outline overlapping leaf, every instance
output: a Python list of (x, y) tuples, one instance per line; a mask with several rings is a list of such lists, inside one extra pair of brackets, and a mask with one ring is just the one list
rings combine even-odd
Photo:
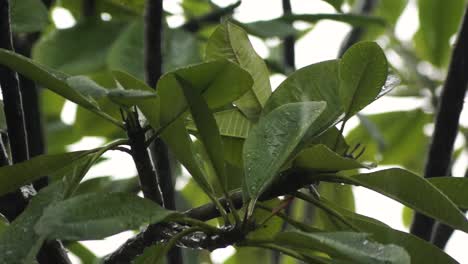
[(42, 216), (35, 226), (35, 230), (38, 234), (52, 238), (56, 238), (74, 240), (79, 240), (100, 239), (127, 230), (136, 229), (146, 224), (155, 223), (162, 221), (171, 217), (176, 217), (176, 213), (165, 209), (153, 202), (137, 196), (133, 194), (117, 193), (92, 193), (74, 197), (54, 204), (46, 208)]
[(271, 93), (271, 88), (269, 80), (269, 73), (265, 63), (255, 51), (249, 41), (246, 33), (239, 27), (229, 22), (225, 22), (217, 28), (208, 41), (206, 51), (206, 59), (213, 59), (226, 58), (238, 64), (250, 74), (254, 81), (250, 91), (245, 94), (238, 100), (235, 103), (239, 108), (247, 117), (255, 119), (257, 118)]
[(301, 102), (297, 103), (286, 104), (277, 108), (267, 115), (263, 116), (256, 125), (250, 132), (244, 144), (243, 154), (245, 181), (248, 193), (246, 193), (254, 202), (258, 197), (273, 180), (283, 165), (290, 157), (309, 129), (315, 122), (326, 107), (326, 102)]
[(346, 115), (344, 119), (347, 119), (375, 100), (379, 93), (387, 78), (388, 66), (384, 52), (376, 43), (370, 42), (360, 42), (347, 50), (340, 62), (339, 70), (340, 80), (341, 80), (339, 94)]

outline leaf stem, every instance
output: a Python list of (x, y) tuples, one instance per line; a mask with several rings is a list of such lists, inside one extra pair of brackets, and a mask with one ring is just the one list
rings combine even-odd
[(314, 197), (310, 195), (308, 195), (298, 191), (294, 195), (298, 198), (310, 203), (311, 203), (321, 209), (328, 214), (332, 216), (346, 225), (350, 228), (355, 231), (360, 232), (359, 228), (358, 228), (348, 221), (338, 212), (333, 209), (326, 206), (321, 202)]

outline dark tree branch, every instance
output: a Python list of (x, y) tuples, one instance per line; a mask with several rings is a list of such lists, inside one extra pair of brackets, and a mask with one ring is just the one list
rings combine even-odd
[[(45, 139), (43, 130), (41, 110), (39, 105), (40, 97), (40, 92), (39, 87), (36, 87), (35, 83), (21, 75), (19, 75), (19, 81), (21, 89), (23, 102), (23, 108), (27, 133), (28, 151), (31, 158), (45, 153)], [(26, 57), (30, 57), (32, 47), (39, 37), (40, 33), (33, 33), (22, 36), (16, 36), (14, 39), (15, 47), (16, 51)], [(44, 176), (33, 183), (36, 190), (40, 190), (48, 184), (48, 177)]]
[[(174, 226), (170, 224), (156, 224), (148, 226), (148, 228), (123, 244), (117, 251), (107, 257), (104, 262), (106, 264), (115, 264), (126, 263), (142, 253), (145, 248), (169, 237), (173, 235), (174, 230)], [(269, 189), (260, 196), (259, 201), (269, 200), (282, 195), (292, 194), (299, 189), (310, 184), (315, 183), (315, 179), (308, 177), (309, 173), (296, 170), (291, 170), (281, 173), (277, 179)], [(194, 241), (189, 238), (182, 241), (183, 246), (192, 248), (212, 250), (234, 244), (242, 239), (242, 235), (227, 234), (227, 237), (221, 236), (202, 236), (205, 238)], [(207, 221), (221, 216), (215, 204), (211, 203), (186, 211), (184, 214), (188, 217), (203, 221)], [(243, 205), (242, 191), (237, 191), (231, 194), (231, 199), (235, 208), (240, 209)], [(225, 197), (218, 200), (228, 211), (229, 209)], [(291, 179), (297, 179), (297, 181), (291, 181)]]
[[(4, 108), (10, 145), (10, 150), (12, 157), (13, 163), (23, 162), (29, 158), (26, 129), (24, 116), (20, 83), (16, 73), (5, 67), (0, 66), (0, 84), (2, 91), (4, 102)], [(7, 218), (10, 221), (14, 220), (26, 207), (31, 196), (36, 193), (32, 186), (27, 185), (16, 191), (0, 197), (0, 210)], [(44, 243), (39, 252), (38, 259), (39, 263), (64, 264), (69, 264), (70, 262), (59, 242), (54, 241)], [(9, 0), (0, 1), (0, 48), (8, 49), (13, 51), (12, 35), (10, 29)], [(2, 141), (0, 153), (2, 164), (3, 166), (9, 164), (5, 148)]]
[[(162, 54), (163, 36), (163, 0), (147, 0), (144, 17), (145, 21), (145, 48), (145, 78), (148, 85), (156, 89), (157, 82), (162, 74), (163, 68)], [(175, 198), (170, 158), (169, 151), (166, 145), (161, 139), (157, 138), (150, 147), (151, 151), (151, 157), (156, 172), (153, 177), (156, 177), (159, 185), (157, 187), (162, 196), (163, 204), (166, 208), (174, 210), (176, 208), (175, 203)], [(182, 264), (183, 260), (180, 248), (173, 248), (168, 254), (168, 260), (169, 264)]]
[[(283, 55), (283, 62), (287, 71), (287, 72), (294, 71), (295, 67), (295, 36), (293, 35), (289, 35), (291, 36), (287, 36), (284, 40)], [(284, 15), (288, 15), (292, 14), (292, 10), (290, 0), (282, 0), (282, 6)]]
[[(340, 48), (338, 57), (341, 58), (346, 51), (347, 50), (361, 39), (365, 32), (365, 28), (361, 27), (354, 27), (348, 34), (342, 44)], [(363, 0), (360, 7), (359, 12), (360, 14), (365, 15), (371, 14), (377, 4), (376, 0)]]
[(130, 114), (126, 122), (126, 129), (133, 159), (139, 176), (140, 186), (143, 193), (144, 197), (149, 199), (163, 206), (163, 200), (157, 179), (155, 170), (151, 162), (150, 157), (145, 142), (145, 133), (141, 127), (136, 113), (130, 113)]
[(208, 24), (219, 23), (221, 18), (227, 15), (232, 14), (235, 9), (241, 4), (241, 1), (239, 1), (235, 3), (226, 7), (217, 9), (212, 12), (202, 16), (191, 19), (181, 26), (181, 28), (190, 32), (196, 32), (203, 26)]
[(83, 17), (92, 17), (96, 15), (96, 1), (94, 0), (83, 0), (82, 3), (82, 13)]
[[(10, 149), (13, 158), (13, 162), (20, 162), (28, 159), (28, 154), (25, 125), (24, 123), (23, 114), (19, 84), (16, 73), (4, 66), (0, 66), (0, 86), (2, 91), (4, 102), (4, 108), (7, 125), (7, 129), (10, 145)], [(0, 211), (11, 221), (14, 219), (23, 211), (27, 204), (27, 198), (20, 189), (16, 191), (0, 197)], [(13, 50), (10, 27), (9, 1), (0, 1), (0, 48)], [(2, 156), (3, 166), (9, 165), (9, 159), (4, 156), (7, 152), (2, 141)]]
[(155, 88), (158, 80), (162, 73), (162, 46), (163, 38), (162, 34), (163, 30), (163, 7), (162, 0), (147, 0), (144, 17), (145, 21), (145, 45), (144, 49), (145, 53), (145, 78), (148, 85)]
[[(13, 163), (24, 161), (29, 158), (27, 142), (27, 138), (23, 111), (21, 93), (18, 78), (15, 72), (3, 66), (0, 66), (0, 84), (2, 91), (4, 102), (4, 108), (12, 157)], [(13, 50), (12, 40), (9, 21), (9, 1), (0, 1), (0, 48), (14, 51)]]
[[(466, 11), (461, 27), (458, 38), (453, 51), (451, 61), (443, 88), (435, 121), (435, 127), (426, 163), (424, 177), (429, 178), (434, 177), (447, 176), (449, 170), (453, 149), (454, 143), (458, 129), (460, 114), (462, 110), (468, 83), (468, 76), (466, 73), (468, 70), (468, 20)], [(434, 220), (422, 214), (416, 213), (411, 229), (411, 233), (429, 241), (431, 237), (434, 224)]]

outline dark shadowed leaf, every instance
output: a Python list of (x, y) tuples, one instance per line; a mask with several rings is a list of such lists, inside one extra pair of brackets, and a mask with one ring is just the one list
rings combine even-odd
[(33, 263), (42, 243), (46, 239), (34, 231), (34, 226), (41, 216), (45, 208), (52, 203), (56, 202), (63, 199), (63, 184), (60, 182), (49, 186), (44, 189), (30, 201), (30, 203), (20, 216), (16, 218), (4, 232), (0, 234), (0, 257), (0, 263), (9, 263), (14, 264)]
[[(40, 31), (49, 24), (48, 12), (45, 6), (42, 1), (32, 0), (10, 0), (10, 6), (11, 28), (14, 33), (27, 33)], [(35, 10), (32, 13), (31, 10)]]
[(120, 22), (106, 22), (98, 20), (90, 20), (78, 24), (71, 28), (54, 30), (50, 32), (39, 41), (35, 46), (33, 52), (33, 58), (40, 63), (52, 68), (58, 70), (74, 75), (92, 73), (105, 67), (107, 55), (112, 44), (120, 33), (123, 24)]

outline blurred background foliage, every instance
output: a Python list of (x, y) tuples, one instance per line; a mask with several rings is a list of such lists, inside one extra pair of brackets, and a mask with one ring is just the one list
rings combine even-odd
[[(264, 57), (272, 75), (279, 80), (291, 73), (291, 66), (284, 63), (284, 39), (291, 36), (298, 40), (315, 30), (316, 25), (325, 19), (339, 21), (360, 30), (359, 40), (376, 40), (387, 54), (394, 79), (399, 81), (400, 85), (388, 94), (397, 102), (412, 104), (407, 111), (387, 111), (383, 108), (378, 114), (361, 114), (348, 129), (346, 139), (349, 145), (361, 144), (366, 149), (360, 159), (380, 164), (400, 166), (421, 175), (428, 146), (437, 99), (444, 79), (454, 38), (464, 10), (466, 0), (322, 0), (334, 8), (328, 14), (300, 13), (285, 14), (269, 20), (261, 20), (245, 23), (234, 18), (241, 2), (200, 0), (166, 1), (181, 8), (177, 14), (165, 9), (167, 19), (178, 23), (166, 23), (164, 28), (163, 67), (165, 71), (201, 61), (204, 56), (204, 45), (220, 19), (230, 19), (248, 32), (257, 44), (261, 43), (268, 56)], [(72, 75), (86, 75), (104, 87), (113, 88), (117, 85), (111, 76), (110, 69), (117, 69), (128, 72), (140, 79), (144, 79), (143, 36), (144, 0), (56, 0), (49, 9), (39, 0), (12, 0), (12, 27), (17, 37), (36, 32), (42, 32), (33, 47), (31, 56), (35, 61)], [(48, 153), (58, 153), (66, 151), (68, 146), (91, 136), (107, 142), (123, 136), (121, 131), (88, 111), (78, 108), (75, 114), (70, 102), (44, 89), (40, 89), (41, 108)], [(101, 190), (133, 192), (137, 190), (137, 180), (130, 175), (125, 179), (110, 178), (110, 174), (87, 180), (77, 193)], [(184, 209), (200, 205), (209, 201), (193, 181), (183, 175), (180, 168), (177, 182), (179, 208)], [(275, 255), (260, 249), (241, 249), (224, 263), (249, 263), (253, 260), (261, 260), (263, 264), (274, 260), (278, 263), (295, 263), (291, 259)], [(321, 184), (318, 189), (321, 195), (350, 210), (354, 210), (354, 199), (351, 187), (331, 184)], [(288, 212), (297, 218), (321, 227), (333, 225), (326, 215), (301, 202), (294, 202)], [(412, 13), (418, 16), (419, 25), (411, 41), (398, 39), (395, 29), (403, 11), (416, 8)], [(240, 161), (235, 154), (240, 152), (243, 139), (236, 137), (223, 137), (224, 142), (232, 155), (226, 158), (230, 163), (230, 172), (235, 173)], [(462, 127), (456, 146), (455, 161), (466, 159), (467, 127)], [(56, 11), (69, 12), (75, 22), (64, 28), (56, 18)], [(211, 262), (204, 252), (185, 251), (189, 256), (186, 260)], [(69, 247), (72, 252), (84, 257), (90, 254), (75, 244)], [(117, 118), (121, 115), (116, 107), (104, 104), (103, 108)], [(408, 209), (404, 215), (406, 225), (410, 223), (412, 214)], [(281, 228), (282, 221), (271, 221), (273, 228)], [(5, 130), (3, 112), (0, 117), (1, 129)], [(263, 1), (264, 8), (268, 9), (269, 1)], [(349, 17), (350, 13), (367, 17)], [(292, 1), (293, 7), (301, 1)], [(371, 7), (365, 10), (364, 6), (370, 3)], [(71, 121), (66, 115), (74, 117)]]

